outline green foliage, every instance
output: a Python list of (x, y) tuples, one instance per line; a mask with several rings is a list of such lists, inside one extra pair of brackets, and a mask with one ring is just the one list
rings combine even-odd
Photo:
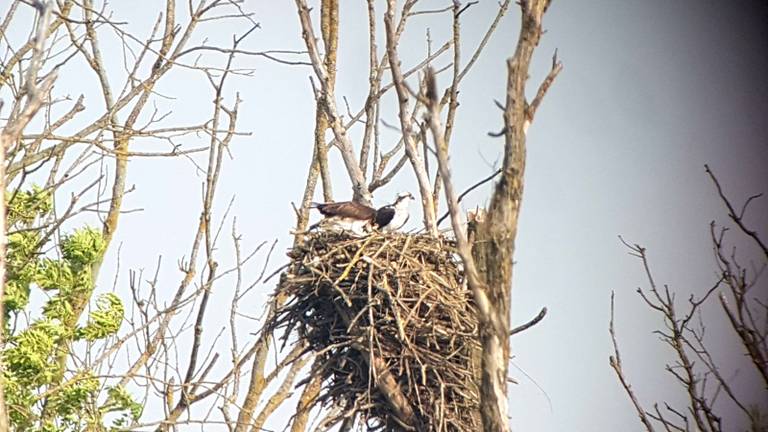
[[(2, 377), (11, 425), (14, 430), (49, 432), (89, 430), (123, 430), (140, 417), (141, 408), (123, 387), (109, 387), (89, 370), (78, 370), (65, 374), (66, 367), (72, 367), (61, 348), (78, 343), (96, 343), (117, 334), (123, 320), (124, 308), (120, 298), (111, 292), (98, 296), (84, 326), (77, 326), (76, 306), (89, 301), (94, 288), (92, 267), (104, 254), (106, 243), (100, 231), (90, 227), (80, 228), (61, 236), (53, 248), (46, 244), (52, 237), (39, 228), (51, 214), (52, 202), (50, 194), (34, 186), (31, 191), (21, 191), (12, 196), (7, 193), (8, 217), (7, 280), (4, 300), (6, 317), (4, 330), (6, 343), (1, 356), (5, 366)], [(29, 299), (34, 289), (43, 294), (47, 299), (38, 311), (31, 309)], [(109, 421), (112, 426), (103, 425)]]
[(51, 211), (53, 207), (52, 197), (50, 193), (35, 185), (28, 191), (19, 191), (11, 195), (6, 193), (7, 211), (7, 222), (8, 226), (20, 225), (29, 226), (38, 218), (48, 215)]
[(113, 422), (113, 430), (121, 430), (139, 419), (143, 410), (143, 406), (134, 401), (131, 395), (122, 387), (109, 387), (107, 390), (108, 397), (106, 402), (102, 405), (101, 410), (102, 414), (113, 413), (118, 413), (118, 417)]
[(62, 386), (48, 399), (49, 409), (56, 413), (60, 423), (69, 427), (64, 429), (75, 429), (74, 427), (81, 424), (83, 417), (83, 413), (88, 411), (93, 395), (97, 393), (100, 386), (99, 380), (87, 372), (77, 379), (71, 384)]
[(47, 319), (43, 319), (35, 322), (27, 328), (9, 340), (8, 346), (3, 353), (3, 359), (8, 371), (17, 382), (24, 387), (39, 387), (51, 381), (58, 372), (56, 365), (51, 363), (49, 358), (60, 338), (66, 333), (66, 329), (58, 323)]
[(96, 301), (97, 309), (89, 313), (89, 320), (86, 326), (77, 330), (77, 338), (84, 338), (89, 341), (94, 341), (98, 339), (102, 339), (114, 334), (119, 330), (124, 314), (124, 309), (121, 301), (115, 294), (110, 293), (99, 296)]
[(78, 230), (73, 234), (62, 238), (60, 245), (64, 260), (78, 270), (83, 270), (95, 263), (102, 254), (105, 247), (105, 241), (100, 231), (90, 227), (83, 228), (85, 229)]
[(7, 279), (4, 299), (6, 311), (17, 311), (22, 310), (27, 306), (30, 291), (29, 286), (37, 272), (37, 256), (42, 245), (40, 231), (31, 227), (37, 219), (48, 216), (52, 208), (52, 196), (38, 187), (33, 187), (31, 191), (21, 191), (13, 195), (6, 195), (7, 207), (8, 243), (6, 259), (6, 265)]
[(6, 311), (15, 311), (24, 309), (27, 305), (29, 298), (29, 286), (37, 272), (37, 261), (35, 257), (36, 252), (39, 247), (39, 236), (37, 232), (29, 231), (31, 232), (13, 233), (8, 236), (8, 242), (6, 258), (6, 265), (7, 277), (4, 300)]

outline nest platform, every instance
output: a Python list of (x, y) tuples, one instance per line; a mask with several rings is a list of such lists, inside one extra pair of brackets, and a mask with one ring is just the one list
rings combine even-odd
[(306, 236), (303, 243), (289, 252), (291, 263), (281, 278), (276, 294), (285, 300), (268, 325), (274, 330), (282, 331), (283, 344), (302, 343), (318, 357), (310, 374), (322, 376), (323, 388), (313, 404), (341, 414), (337, 420), (354, 421), (361, 429), (376, 431), (471, 431), (482, 430), (478, 413), (479, 397), (477, 386), (480, 358), (477, 315), (470, 291), (466, 288), (461, 264), (453, 240), (424, 235), (376, 234), (357, 239), (340, 233), (316, 232)]

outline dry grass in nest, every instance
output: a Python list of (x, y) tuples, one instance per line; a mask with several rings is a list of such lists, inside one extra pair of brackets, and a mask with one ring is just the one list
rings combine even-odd
[(283, 341), (285, 345), (293, 333), (319, 357), (318, 368), (310, 373), (323, 376), (323, 388), (314, 405), (339, 408), (340, 416), (350, 417), (354, 413), (367, 430), (472, 431), (481, 429), (477, 408), (479, 401), (476, 379), (479, 367), (478, 323), (471, 295), (464, 284), (460, 261), (457, 257), (453, 241), (445, 238), (436, 239), (425, 235), (376, 234), (363, 238), (351, 238), (343, 234), (319, 232), (308, 235), (303, 244), (289, 252), (292, 261), (277, 290), (286, 300), (270, 324), (271, 329), (284, 329)]

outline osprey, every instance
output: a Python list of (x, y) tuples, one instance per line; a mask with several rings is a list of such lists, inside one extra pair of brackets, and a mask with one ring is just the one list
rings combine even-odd
[(363, 236), (369, 233), (378, 212), (369, 206), (352, 201), (344, 201), (346, 202), (322, 203), (312, 203), (310, 208), (316, 208), (325, 217), (321, 221), (312, 225), (309, 229), (311, 230), (321, 226), (325, 226), (332, 230), (346, 231), (358, 236)]
[(375, 220), (375, 225), (383, 231), (388, 232), (396, 231), (403, 227), (409, 218), (408, 205), (414, 198), (408, 191), (397, 195), (394, 203), (381, 208), (376, 211)]

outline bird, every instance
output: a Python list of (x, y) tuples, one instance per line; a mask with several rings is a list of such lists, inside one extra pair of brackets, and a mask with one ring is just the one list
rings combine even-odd
[(409, 218), (408, 206), (414, 198), (410, 192), (400, 192), (393, 203), (380, 208), (376, 212), (374, 223), (376, 228), (384, 232), (391, 232), (399, 230), (405, 225)]
[(318, 210), (325, 218), (309, 227), (310, 230), (320, 227), (326, 227), (332, 230), (347, 232), (360, 237), (364, 236), (371, 232), (377, 214), (377, 210), (364, 204), (353, 201), (342, 201), (344, 202), (311, 203), (310, 207)]

